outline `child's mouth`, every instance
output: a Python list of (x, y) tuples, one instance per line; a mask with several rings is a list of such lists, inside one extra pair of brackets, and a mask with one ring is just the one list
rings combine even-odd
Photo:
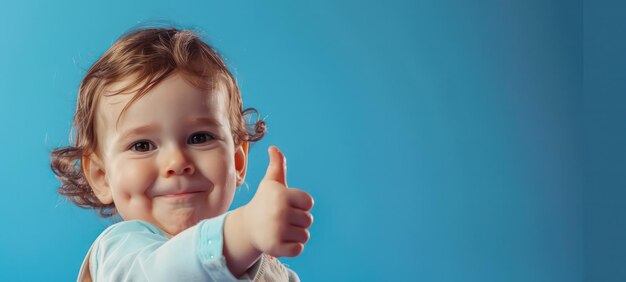
[(169, 194), (161, 195), (164, 197), (179, 197), (190, 196), (204, 192), (205, 191), (192, 191), (188, 192), (183, 192), (179, 193)]

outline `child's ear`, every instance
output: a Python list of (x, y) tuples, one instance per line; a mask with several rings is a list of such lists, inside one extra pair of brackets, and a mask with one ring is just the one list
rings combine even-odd
[(106, 178), (106, 173), (105, 169), (104, 164), (100, 158), (94, 153), (82, 157), (81, 161), (83, 173), (87, 180), (94, 193), (100, 201), (104, 204), (110, 204), (113, 202), (110, 188), (108, 182)]
[(237, 174), (237, 182), (236, 186), (239, 186), (243, 184), (246, 174), (247, 163), (249, 143), (245, 140), (243, 143), (235, 148), (235, 166)]

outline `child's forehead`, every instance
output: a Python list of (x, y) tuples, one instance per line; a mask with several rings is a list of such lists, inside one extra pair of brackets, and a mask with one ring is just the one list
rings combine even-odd
[(117, 80), (112, 82), (105, 87), (102, 92), (99, 99), (98, 106), (100, 108), (105, 108), (113, 106), (117, 106), (120, 104), (125, 104), (129, 102), (134, 96), (138, 95), (141, 85), (135, 82), (135, 78), (126, 78), (128, 79)]
[[(213, 90), (204, 90), (196, 87), (189, 83), (178, 73), (166, 78), (143, 95), (138, 94), (142, 86), (134, 82), (133, 78), (116, 81), (112, 83), (104, 89), (98, 103), (98, 120), (103, 123), (108, 127), (124, 120), (127, 113), (135, 108), (143, 107), (142, 102), (149, 101), (151, 106), (160, 106), (160, 111), (170, 111), (174, 109), (168, 101), (172, 99), (177, 99), (178, 95), (185, 93), (202, 97), (196, 105), (213, 113), (218, 117), (226, 115), (227, 99), (226, 88), (218, 84)], [(172, 98), (169, 100), (159, 99), (155, 100), (152, 94), (157, 92), (164, 93)]]

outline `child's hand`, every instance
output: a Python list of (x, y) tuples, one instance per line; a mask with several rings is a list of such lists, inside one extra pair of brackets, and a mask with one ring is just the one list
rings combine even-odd
[(277, 147), (269, 147), (270, 162), (265, 176), (261, 182), (253, 199), (243, 208), (246, 228), (252, 245), (259, 251), (275, 257), (296, 257), (303, 251), (304, 245), (308, 240), (310, 235), (307, 229), (313, 222), (313, 218), (309, 211), (313, 206), (313, 198), (306, 192), (293, 188), (288, 188), (286, 181), (286, 159)]

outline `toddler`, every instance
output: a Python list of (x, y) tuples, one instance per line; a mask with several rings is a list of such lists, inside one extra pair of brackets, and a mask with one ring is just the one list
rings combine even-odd
[(314, 200), (305, 192), (286, 186), (286, 160), (278, 148), (273, 146), (268, 149), (270, 160), (266, 173), (251, 202), (237, 209), (228, 212), (236, 188), (242, 184), (246, 174), (249, 143), (261, 139), (266, 132), (263, 120), (247, 125), (245, 116), (257, 113), (253, 108), (243, 110), (241, 95), (235, 80), (216, 51), (191, 31), (172, 28), (140, 28), (126, 33), (88, 70), (80, 86), (74, 122), (75, 136), (72, 146), (56, 149), (52, 152), (51, 167), (62, 183), (59, 192), (81, 207), (95, 209), (104, 217), (118, 215), (124, 220), (109, 227), (96, 239), (85, 258), (77, 281), (299, 281), (298, 276), (274, 257), (294, 257), (301, 253), (310, 236), (308, 230), (313, 220), (310, 210)]

